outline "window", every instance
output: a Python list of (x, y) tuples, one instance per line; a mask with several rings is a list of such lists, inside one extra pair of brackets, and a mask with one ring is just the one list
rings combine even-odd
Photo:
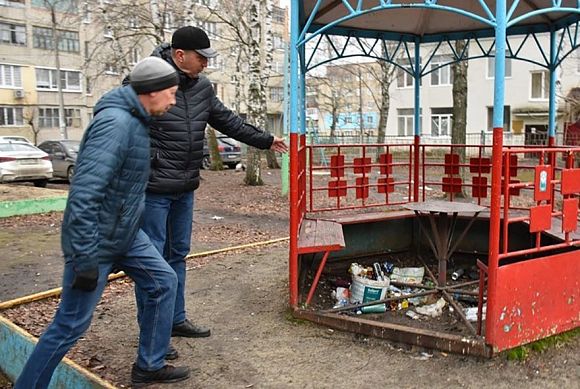
[[(398, 136), (414, 136), (414, 109), (409, 108), (407, 109), (397, 109), (397, 116)], [(419, 132), (421, 132), (421, 116), (419, 120)], [(421, 110), (419, 114), (421, 115)]]
[(0, 1), (0, 5), (4, 5), (10, 7), (24, 7), (25, 3), (25, 0), (2, 0), (4, 1)]
[(92, 85), (91, 81), (89, 77), (85, 77), (85, 93), (88, 95), (92, 94)]
[(133, 48), (131, 54), (131, 61), (134, 65), (135, 64), (141, 59), (140, 51), (139, 48)]
[[(67, 31), (57, 30), (58, 40), (58, 48), (63, 51), (68, 52), (80, 52), (80, 47), (78, 32), (72, 31)], [(51, 28), (37, 27), (33, 27), (33, 47), (42, 49), (51, 50), (55, 48), (52, 32)]]
[[(397, 87), (400, 88), (404, 88), (413, 87), (414, 83), (414, 79), (413, 75), (402, 69), (398, 67), (397, 70)], [(404, 68), (409, 71), (412, 71), (411, 65), (405, 65)]]
[(214, 39), (218, 37), (218, 34), (217, 23), (208, 21), (198, 21), (197, 23), (198, 27), (205, 31), (210, 39)]
[(449, 64), (449, 58), (441, 57), (434, 57), (431, 62), (430, 65), (432, 72), (430, 73), (431, 77), (431, 86), (447, 85), (451, 85), (453, 81), (453, 77), (450, 65), (443, 65), (445, 64)]
[[(57, 71), (53, 69), (36, 68), (36, 72), (37, 88), (44, 90), (58, 90), (57, 77)], [(81, 73), (77, 71), (69, 71), (61, 70), (61, 87), (63, 91), (72, 92), (81, 92)]]
[(448, 136), (451, 134), (452, 120), (452, 108), (431, 108), (431, 136)]
[(0, 87), (18, 88), (22, 88), (21, 67), (12, 65), (0, 65)]
[(272, 65), (272, 72), (278, 74), (284, 74), (284, 63), (282, 62), (273, 62)]
[(47, 108), (39, 107), (39, 128), (54, 128), (59, 127), (59, 108)]
[(285, 9), (274, 6), (272, 8), (272, 18), (273, 22), (278, 23), (284, 23), (285, 19)]
[(163, 27), (165, 30), (169, 30), (173, 28), (174, 24), (174, 18), (172, 13), (170, 12), (164, 12), (162, 15), (162, 19)]
[(106, 26), (103, 31), (103, 36), (108, 39), (112, 39), (113, 37), (113, 31), (111, 27), (112, 26)]
[(281, 35), (273, 34), (273, 48), (276, 49), (284, 50), (286, 46), (286, 45)]
[(547, 100), (549, 97), (549, 71), (535, 71), (531, 73), (531, 99), (536, 100)]
[(50, 8), (55, 7), (53, 8), (57, 11), (72, 13), (77, 13), (79, 6), (79, 0), (64, 0), (52, 1), (48, 2), (45, 0), (32, 0), (31, 2), (32, 6), (46, 8)]
[(80, 109), (66, 109), (65, 107), (65, 122), (67, 127), (73, 127), (80, 128), (81, 124)]
[(284, 99), (284, 88), (280, 87), (270, 87), (269, 90), (269, 96), (271, 101), (277, 103), (282, 102)]
[(86, 24), (89, 24), (91, 21), (91, 12), (90, 8), (89, 3), (88, 1), (84, 1), (82, 7), (82, 22)]
[(105, 74), (110, 75), (118, 75), (119, 73), (118, 69), (117, 64), (113, 63), (106, 63), (105, 66)]
[[(59, 108), (41, 107), (39, 109), (39, 128), (52, 128), (59, 127)], [(81, 127), (80, 109), (72, 108), (65, 108), (65, 120), (66, 126), (71, 127)]]
[[(487, 77), (490, 78), (494, 78), (495, 73), (495, 52), (493, 52), (489, 55), (494, 55), (493, 57), (489, 57), (487, 61), (488, 66), (487, 67)], [(512, 75), (512, 60), (508, 58), (509, 53), (506, 49), (505, 71), (505, 77), (511, 77)]]
[(366, 122), (369, 126), (370, 125), (374, 124), (374, 117), (372, 116), (366, 116)]
[[(504, 110), (503, 127), (504, 132), (510, 132), (511, 130), (511, 107), (509, 106), (504, 106)], [(487, 111), (488, 123), (487, 127), (488, 131), (492, 131), (493, 129), (493, 107), (487, 107)]]
[(218, 69), (220, 65), (218, 57), (214, 57), (212, 58), (207, 58), (208, 62), (208, 63), (207, 67), (209, 68)]
[(20, 25), (7, 23), (0, 23), (0, 43), (5, 44), (18, 45), (22, 46), (26, 46), (26, 28), (24, 25)]
[(20, 126), (24, 125), (23, 116), (23, 107), (14, 107), (0, 106), (0, 126)]

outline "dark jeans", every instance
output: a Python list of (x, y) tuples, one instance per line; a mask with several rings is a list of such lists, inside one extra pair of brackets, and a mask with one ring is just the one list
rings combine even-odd
[[(186, 263), (185, 258), (190, 250), (192, 229), (194, 197), (192, 192), (173, 195), (165, 195), (146, 193), (146, 206), (143, 216), (142, 228), (149, 237), (151, 241), (175, 272), (177, 276), (177, 291), (174, 309), (173, 324), (180, 324), (186, 320), (185, 305), (185, 295)], [(143, 294), (137, 286), (135, 290), (138, 310), (138, 320), (141, 321), (141, 316), (143, 300)]]
[(115, 260), (103, 260), (99, 265), (99, 279), (97, 288), (92, 293), (71, 288), (74, 277), (73, 262), (66, 258), (63, 278), (61, 299), (59, 307), (52, 322), (40, 338), (28, 361), (15, 384), (15, 389), (47, 388), (56, 367), (67, 352), (89, 327), (95, 308), (100, 299), (107, 282), (107, 278), (113, 266), (122, 270), (131, 278), (143, 293), (142, 318), (140, 325), (140, 331), (137, 364), (141, 369), (153, 371), (162, 368), (165, 364), (164, 357), (170, 341), (172, 321), (177, 279), (175, 273), (161, 257), (144, 232), (140, 230), (133, 244), (124, 258)]

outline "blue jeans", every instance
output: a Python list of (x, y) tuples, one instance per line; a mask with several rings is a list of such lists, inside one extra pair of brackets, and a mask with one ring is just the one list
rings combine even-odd
[(173, 311), (176, 289), (176, 274), (161, 257), (144, 232), (140, 230), (125, 257), (114, 259), (103, 259), (99, 265), (99, 278), (96, 290), (88, 292), (71, 288), (74, 277), (73, 263), (70, 258), (65, 259), (65, 263), (60, 304), (53, 321), (40, 338), (14, 386), (15, 389), (28, 389), (47, 388), (56, 367), (67, 352), (89, 327), (95, 308), (101, 297), (113, 265), (126, 273), (143, 292), (143, 307), (140, 331), (137, 364), (141, 369), (151, 371), (165, 367), (165, 356), (170, 340)]
[[(146, 206), (143, 216), (142, 228), (149, 237), (151, 241), (175, 272), (177, 276), (177, 291), (174, 309), (173, 324), (180, 324), (186, 320), (185, 301), (186, 257), (190, 251), (192, 229), (194, 197), (192, 192), (178, 194), (162, 194), (146, 193)], [(140, 322), (143, 303), (143, 294), (137, 286), (135, 289), (138, 312), (138, 319)]]

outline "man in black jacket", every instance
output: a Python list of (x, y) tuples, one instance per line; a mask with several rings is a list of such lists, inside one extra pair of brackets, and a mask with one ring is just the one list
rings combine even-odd
[[(156, 119), (150, 130), (151, 142), (151, 172), (146, 197), (143, 228), (153, 243), (178, 275), (178, 286), (174, 314), (172, 336), (191, 337), (210, 337), (210, 329), (193, 324), (186, 318), (184, 292), (186, 269), (185, 258), (190, 250), (192, 227), (194, 191), (199, 185), (199, 173), (203, 156), (203, 141), (207, 124), (232, 138), (261, 149), (269, 149), (279, 152), (286, 152), (288, 148), (283, 139), (276, 137), (249, 124), (225, 106), (217, 97), (210, 81), (200, 74), (207, 66), (208, 59), (219, 55), (211, 46), (207, 34), (199, 28), (189, 26), (178, 29), (173, 35), (172, 43), (159, 46), (151, 55), (159, 57), (174, 66), (181, 78), (176, 97), (176, 104), (164, 115)], [(136, 288), (139, 321), (141, 319), (142, 291)], [(178, 358), (176, 350), (171, 346), (166, 354), (168, 359)]]

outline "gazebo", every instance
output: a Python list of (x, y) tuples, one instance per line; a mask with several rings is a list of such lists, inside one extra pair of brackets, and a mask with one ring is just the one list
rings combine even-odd
[[(290, 89), (290, 212), (289, 301), (295, 316), (337, 328), (453, 352), (488, 355), (577, 327), (580, 323), (580, 235), (578, 231), (578, 198), (580, 194), (580, 148), (556, 144), (556, 69), (579, 45), (580, 1), (568, 0), (435, 0), (413, 1), (381, 0), (299, 0), (291, 2)], [(321, 281), (330, 270), (358, 258), (363, 262), (385, 254), (399, 252), (415, 253), (429, 247), (439, 258), (439, 274), (429, 292), (440, 293), (456, 311), (460, 308), (450, 295), (456, 290), (445, 285), (445, 263), (455, 251), (470, 254), (478, 267), (478, 311), (477, 326), (472, 326), (460, 312), (456, 312), (468, 330), (458, 333), (418, 327), (413, 323), (376, 320), (341, 313), (378, 303), (368, 302), (331, 310), (314, 304)], [(327, 62), (358, 56), (390, 62), (414, 78), (414, 141), (407, 144), (309, 144), (306, 135), (306, 75)], [(493, 119), (493, 145), (424, 145), (420, 135), (421, 79), (431, 72), (430, 60), (445, 48), (448, 64), (480, 58), (494, 58)], [(549, 141), (544, 146), (503, 146), (504, 79), (506, 58), (531, 62), (549, 71)], [(523, 44), (535, 46), (542, 59), (522, 57)], [(448, 204), (432, 203), (427, 189), (435, 187)], [(550, 47), (540, 45), (537, 34), (549, 34)], [(456, 51), (454, 41), (465, 40), (468, 50)], [(470, 191), (469, 201), (459, 200), (457, 194)], [(430, 47), (428, 58), (421, 58), (421, 47)], [(319, 60), (323, 45), (325, 56)]]

